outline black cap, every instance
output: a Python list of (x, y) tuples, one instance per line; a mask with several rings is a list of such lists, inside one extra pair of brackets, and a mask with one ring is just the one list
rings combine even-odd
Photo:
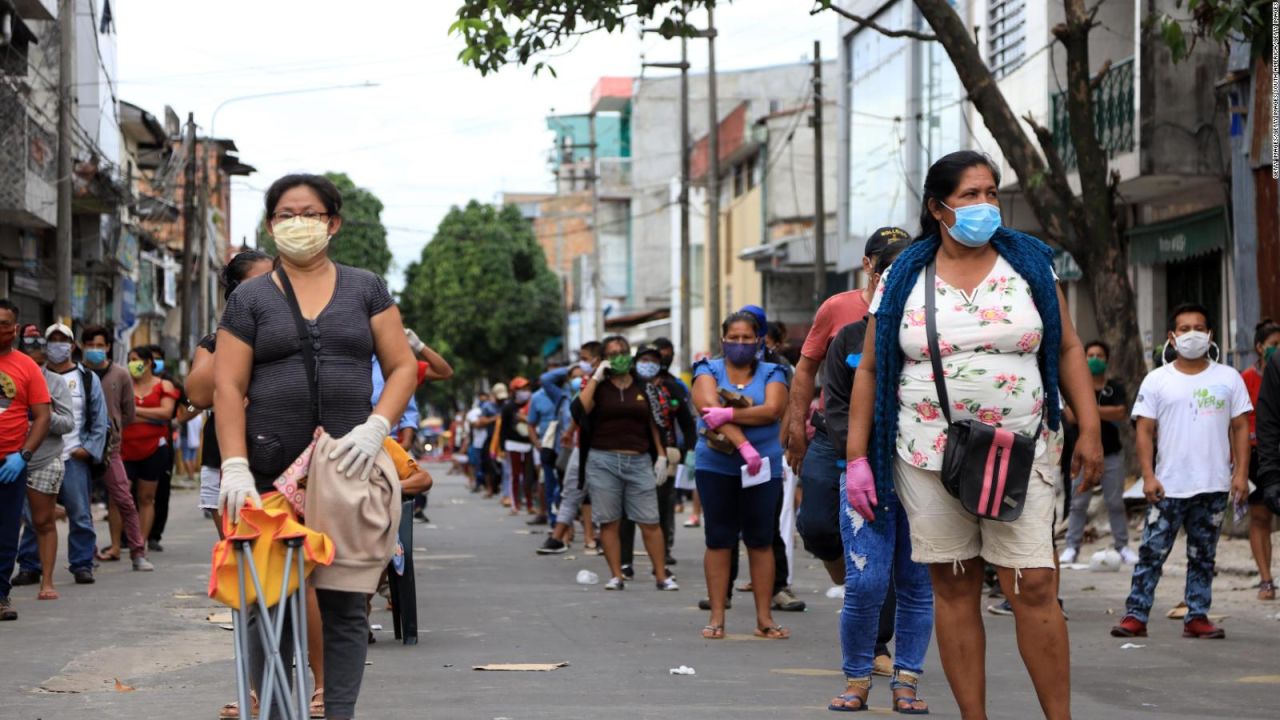
[(647, 344), (642, 344), (635, 349), (634, 357), (638, 358), (645, 354), (652, 354), (662, 356), (658, 349), (655, 345)]
[(864, 249), (864, 256), (873, 260), (887, 247), (891, 244), (904, 241), (909, 242), (911, 238), (910, 234), (900, 228), (892, 226), (886, 226), (878, 229), (871, 234), (867, 240)]

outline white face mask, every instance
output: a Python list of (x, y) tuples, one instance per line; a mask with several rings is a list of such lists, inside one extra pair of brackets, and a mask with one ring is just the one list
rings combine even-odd
[(272, 226), (272, 235), (280, 254), (292, 260), (302, 262), (310, 259), (327, 248), (330, 238), (327, 221), (296, 216)]
[(1175, 348), (1181, 357), (1191, 360), (1197, 360), (1203, 357), (1209, 350), (1211, 339), (1208, 333), (1197, 331), (1190, 331), (1175, 337)]

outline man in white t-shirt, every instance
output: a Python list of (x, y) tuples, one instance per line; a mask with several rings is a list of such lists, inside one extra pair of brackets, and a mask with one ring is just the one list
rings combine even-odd
[[(1183, 637), (1221, 639), (1226, 633), (1208, 620), (1216, 549), (1229, 498), (1234, 505), (1246, 502), (1249, 447), (1248, 413), (1253, 409), (1240, 373), (1207, 357), (1212, 340), (1207, 311), (1201, 305), (1187, 304), (1173, 310), (1169, 340), (1178, 353), (1174, 362), (1155, 369), (1143, 380), (1132, 413), (1137, 423), (1137, 451), (1141, 462), (1145, 496), (1150, 505), (1138, 562), (1134, 568), (1124, 619), (1110, 631), (1116, 637), (1146, 637), (1146, 627), (1160, 575), (1181, 527), (1186, 530), (1187, 564), (1185, 600), (1188, 610), (1184, 622)], [(1232, 458), (1244, 459), (1232, 465)]]

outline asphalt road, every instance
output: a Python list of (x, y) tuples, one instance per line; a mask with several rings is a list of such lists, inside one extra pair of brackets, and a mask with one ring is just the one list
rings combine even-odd
[[(702, 641), (699, 632), (707, 617), (694, 606), (702, 595), (700, 531), (678, 529), (676, 552), (681, 592), (660, 593), (637, 581), (621, 594), (576, 584), (575, 575), (585, 567), (605, 576), (603, 558), (582, 556), (580, 546), (563, 556), (539, 557), (533, 551), (543, 538), (493, 503), (466, 492), (461, 479), (433, 465), (432, 525), (416, 525), (421, 644), (397, 645), (388, 631), (377, 632), (359, 706), (361, 718), (655, 718), (829, 718), (825, 705), (843, 686), (837, 635), (838, 600), (825, 598), (825, 573), (813, 559), (797, 559), (794, 589), (810, 604), (807, 613), (777, 613), (794, 637), (781, 643), (750, 638), (754, 618), (745, 595), (730, 613), (727, 641)], [(235, 696), (230, 633), (206, 618), (218, 609), (205, 595), (213, 529), (195, 509), (195, 492), (176, 492), (165, 552), (156, 554), (156, 573), (133, 573), (125, 562), (104, 565), (95, 586), (77, 586), (60, 570), (61, 600), (37, 603), (33, 587), (14, 589), (21, 620), (0, 625), (0, 717), (9, 720), (216, 718), (218, 707)], [(1254, 603), (1250, 579), (1222, 576), (1215, 584), (1215, 608), (1226, 614), (1227, 641), (1185, 640), (1176, 621), (1155, 619), (1141, 648), (1125, 649), (1106, 632), (1122, 610), (1128, 575), (1067, 571), (1062, 578), (1071, 631), (1074, 717), (1090, 719), (1159, 718), (1274, 718), (1280, 682), (1280, 605)], [(987, 616), (990, 718), (1004, 720), (1040, 717), (1038, 705), (1018, 656), (1011, 618)], [(937, 718), (959, 718), (934, 651), (930, 654), (921, 691)], [(551, 672), (476, 672), (476, 664), (567, 661), (568, 666)], [(1179, 599), (1182, 577), (1170, 572), (1160, 590), (1157, 607), (1161, 613)], [(889, 715), (888, 680), (876, 679), (871, 715)], [(390, 628), (390, 616), (376, 600), (373, 621)], [(668, 669), (684, 665), (696, 668), (694, 676), (672, 676)]]

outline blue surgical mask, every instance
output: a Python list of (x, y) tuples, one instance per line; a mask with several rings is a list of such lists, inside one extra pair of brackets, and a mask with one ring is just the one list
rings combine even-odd
[(636, 363), (636, 371), (641, 379), (648, 380), (657, 376), (661, 370), (661, 365), (657, 362), (649, 361), (640, 361)]
[(84, 358), (86, 362), (92, 365), (102, 365), (107, 359), (106, 351), (102, 349), (86, 349), (84, 352)]
[(154, 369), (153, 367), (153, 374), (160, 375), (164, 370), (164, 360), (160, 359), (153, 360)]
[(571, 389), (575, 394), (580, 392), (582, 388), (583, 381), (583, 377), (575, 377), (570, 380), (570, 385)]
[(995, 232), (1001, 225), (1001, 217), (999, 208), (989, 203), (984, 203), (952, 208), (943, 203), (943, 207), (953, 210), (955, 214), (955, 224), (947, 228), (952, 238), (963, 245), (974, 248), (981, 247), (988, 243)]

